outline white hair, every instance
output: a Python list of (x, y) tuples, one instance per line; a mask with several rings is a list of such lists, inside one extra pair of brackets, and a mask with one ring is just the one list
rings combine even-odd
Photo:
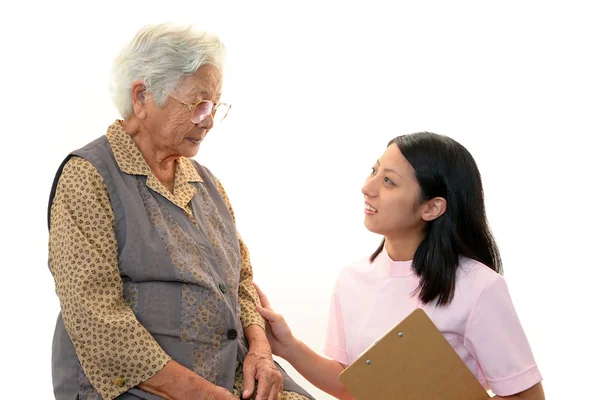
[(212, 65), (222, 70), (225, 56), (225, 47), (217, 36), (207, 32), (197, 31), (191, 26), (184, 27), (166, 23), (162, 24), (149, 25), (141, 29), (114, 60), (110, 87), (114, 104), (124, 119), (132, 112), (131, 86), (135, 80), (142, 80), (148, 91), (152, 92), (156, 103), (160, 108), (166, 101), (168, 96), (164, 92), (170, 93), (177, 86), (181, 78), (193, 74), (203, 65)]

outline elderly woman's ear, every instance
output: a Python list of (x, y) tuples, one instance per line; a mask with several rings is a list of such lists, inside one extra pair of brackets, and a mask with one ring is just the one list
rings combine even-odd
[(137, 80), (132, 83), (131, 88), (131, 92), (133, 113), (137, 118), (144, 119), (146, 116), (146, 87), (142, 80)]

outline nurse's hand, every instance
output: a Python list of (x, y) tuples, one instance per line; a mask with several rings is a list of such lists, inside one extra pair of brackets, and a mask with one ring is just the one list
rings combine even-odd
[(297, 343), (297, 342), (283, 316), (275, 312), (271, 307), (269, 300), (259, 287), (254, 283), (256, 289), (260, 299), (262, 306), (257, 306), (257, 311), (264, 317), (267, 322), (267, 336), (274, 355), (276, 355), (287, 359), (286, 355), (292, 353)]

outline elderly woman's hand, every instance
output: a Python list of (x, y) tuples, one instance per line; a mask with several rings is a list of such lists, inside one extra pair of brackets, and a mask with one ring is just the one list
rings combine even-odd
[(213, 384), (175, 361), (172, 360), (167, 363), (165, 367), (152, 377), (139, 385), (141, 389), (168, 399), (187, 400), (240, 400), (234, 394), (223, 388)]
[(248, 399), (252, 397), (255, 387), (255, 381), (258, 381), (258, 387), (256, 390), (256, 400), (276, 400), (281, 399), (279, 395), (283, 390), (283, 379), (273, 360), (271, 348), (267, 339), (265, 332), (261, 327), (255, 325), (247, 328), (246, 334), (249, 344), (249, 352), (246, 357), (243, 364), (244, 384), (242, 395), (244, 399)]

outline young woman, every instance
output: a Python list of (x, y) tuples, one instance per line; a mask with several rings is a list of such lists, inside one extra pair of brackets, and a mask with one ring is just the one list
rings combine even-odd
[(375, 341), (418, 307), (424, 310), (486, 390), (492, 389), (498, 399), (519, 399), (544, 400), (542, 378), (512, 303), (502, 272), (500, 255), (487, 223), (480, 174), (472, 156), (463, 146), (448, 137), (426, 132), (397, 137), (389, 143), (387, 149), (375, 164), (362, 190), (365, 200), (365, 225), (369, 231), (383, 235), (383, 242), (370, 257), (342, 270), (337, 280), (332, 299), (325, 353), (330, 359), (319, 356), (293, 335), (283, 317), (272, 310), (265, 295), (259, 290), (263, 307), (257, 308), (270, 325), (269, 339), (274, 353), (289, 361), (312, 384), (339, 399), (352, 399), (337, 376)]

